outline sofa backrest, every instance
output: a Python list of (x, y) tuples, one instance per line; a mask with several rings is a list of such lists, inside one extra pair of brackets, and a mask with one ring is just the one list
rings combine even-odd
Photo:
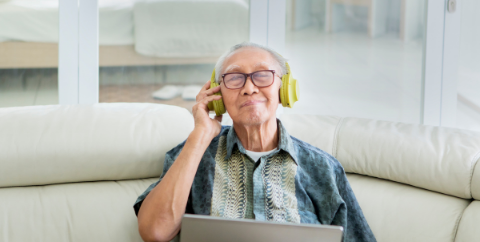
[(108, 180), (119, 180), (158, 177), (162, 169), (165, 152), (184, 141), (193, 128), (193, 119), (191, 115), (186, 109), (165, 105), (143, 104), (116, 104), (107, 104), (64, 106), (55, 105), (0, 109), (0, 183), (0, 187), (39, 185), (73, 182)]
[(65, 106), (42, 106), (0, 109), (0, 241), (43, 241), (47, 242), (84, 241), (142, 241), (139, 235), (133, 205), (137, 197), (151, 184), (157, 180), (162, 170), (165, 153), (186, 139), (193, 128), (193, 118), (186, 109), (172, 106), (149, 104), (117, 104), (106, 104)]
[[(24, 107), (0, 109), (0, 241), (141, 241), (137, 229), (137, 223), (132, 207), (136, 197), (158, 178), (162, 170), (165, 152), (185, 140), (193, 128), (193, 118), (187, 110), (178, 107), (150, 104), (99, 104), (93, 105)], [(324, 150), (333, 155), (341, 162), (364, 213), (378, 241), (474, 241), (480, 238), (478, 227), (480, 220), (480, 167), (478, 163), (480, 151), (480, 134), (463, 130), (351, 118), (304, 115), (283, 115), (282, 121), (290, 134)]]
[(328, 152), (337, 158), (344, 168), (354, 191), (368, 221), (378, 241), (471, 241), (480, 238), (480, 233), (474, 225), (480, 222), (480, 178), (480, 167), (476, 166), (480, 158), (480, 133), (456, 129), (353, 118), (346, 118), (306, 115), (283, 115), (282, 120), (290, 134)]

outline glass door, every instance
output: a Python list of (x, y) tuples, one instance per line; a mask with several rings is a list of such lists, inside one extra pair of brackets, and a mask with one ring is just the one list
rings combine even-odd
[(457, 127), (459, 128), (480, 131), (480, 27), (480, 17), (477, 12), (480, 8), (480, 1), (474, 0), (462, 0), (458, 10), (461, 11), (460, 34), (459, 56), (457, 80), (457, 90), (458, 94), (457, 111)]
[(40, 1), (24, 0), (12, 0), (8, 1), (0, 1), (0, 107), (7, 107), (54, 104), (58, 104), (58, 0), (44, 0)]
[(442, 92), (449, 88), (442, 89), (442, 78), (445, 62), (443, 57), (446, 1), (424, 0), (274, 0), (170, 1), (128, 0), (80, 0), (78, 16), (70, 18), (79, 20), (72, 34), (78, 34), (78, 45), (71, 45), (79, 51), (60, 51), (60, 56), (77, 55), (78, 65), (73, 60), (69, 65), (73, 71), (61, 71), (60, 74), (73, 73), (70, 78), (60, 78), (60, 87), (62, 104), (109, 102), (147, 102), (177, 105), (190, 109), (201, 85), (209, 79), (215, 62), (222, 52), (234, 44), (249, 40), (268, 45), (279, 51), (288, 59), (295, 77), (299, 80), (301, 96), (294, 109), (285, 109), (284, 113), (304, 113), (359, 117), (415, 123), (442, 125)]
[(425, 30), (426, 0), (411, 1), (399, 0), (368, 1), (346, 0), (288, 0), (287, 5), (286, 44), (285, 49), (294, 77), (298, 79), (300, 84), (300, 100), (293, 109), (285, 109), (285, 113), (299, 113), (357, 117), (414, 123), (420, 123), (422, 110), (422, 90)]

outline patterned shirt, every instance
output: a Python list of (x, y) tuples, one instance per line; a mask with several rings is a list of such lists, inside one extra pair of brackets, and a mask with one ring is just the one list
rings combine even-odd
[[(278, 119), (279, 144), (276, 151), (260, 158), (256, 163), (249, 157), (232, 127), (224, 125), (219, 135), (213, 139), (202, 158), (195, 176), (187, 203), (186, 213), (208, 215), (229, 218), (245, 218), (268, 221), (333, 225), (343, 226), (344, 230), (343, 241), (376, 241), (366, 221), (348, 182), (343, 168), (335, 158), (321, 150), (289, 135)], [(181, 152), (185, 142), (166, 153), (163, 173), (158, 181), (149, 186), (145, 192), (139, 196), (134, 205), (134, 210), (137, 215), (143, 201), (149, 193), (161, 180)]]

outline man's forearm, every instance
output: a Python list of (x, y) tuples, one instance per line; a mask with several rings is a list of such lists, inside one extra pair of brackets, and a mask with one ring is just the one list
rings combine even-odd
[(139, 211), (138, 217), (140, 234), (145, 241), (168, 241), (174, 237), (178, 232), (180, 228), (181, 219), (184, 213), (190, 190), (200, 161), (211, 140), (205, 133), (200, 130), (194, 130), (189, 136), (181, 152), (161, 181), (150, 193), (145, 199)]

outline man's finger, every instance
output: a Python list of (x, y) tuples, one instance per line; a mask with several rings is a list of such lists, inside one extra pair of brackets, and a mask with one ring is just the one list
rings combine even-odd
[(203, 85), (201, 91), (204, 91), (209, 89), (210, 85), (210, 80), (208, 81), (204, 84), (204, 87)]
[(214, 100), (220, 100), (221, 98), (221, 96), (217, 95), (210, 95), (212, 96), (208, 96), (203, 99), (199, 102), (197, 103), (202, 103), (206, 105), (208, 105), (208, 103)]
[(219, 115), (221, 116), (215, 116), (214, 119), (218, 121), (220, 124), (222, 121), (223, 115)]
[(216, 87), (215, 87), (211, 89), (205, 90), (201, 90), (196, 97), (197, 103), (199, 100), (203, 100), (205, 97), (213, 95), (213, 94), (218, 92), (220, 91), (220, 87), (218, 86)]
[(221, 87), (219, 86), (212, 88), (205, 91), (205, 94), (209, 96), (213, 94), (218, 92), (219, 90), (220, 92)]
[(196, 101), (202, 100), (206, 95), (207, 97), (207, 94), (205, 93), (210, 87), (210, 81), (207, 81), (196, 96)]
[[(203, 99), (202, 100), (197, 102), (194, 106), (195, 109), (195, 107), (201, 109), (202, 109), (208, 112), (211, 111), (208, 108), (208, 103), (214, 100), (220, 100), (221, 98), (221, 96), (217, 95), (211, 95), (213, 96), (208, 96)], [(193, 111), (193, 108), (192, 109)]]

